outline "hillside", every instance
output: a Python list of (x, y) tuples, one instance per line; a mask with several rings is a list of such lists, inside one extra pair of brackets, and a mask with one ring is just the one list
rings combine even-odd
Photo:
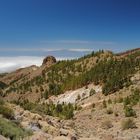
[[(138, 140), (140, 131), (140, 109), (139, 111), (140, 100), (140, 49), (134, 49), (123, 53), (115, 54), (109, 51), (102, 51), (94, 52), (78, 59), (61, 61), (57, 62), (55, 58), (51, 56), (46, 57), (43, 61), (42, 66), (38, 67), (36, 66), (32, 66), (20, 69), (10, 73), (3, 74), (0, 78), (1, 95), (0, 102), (0, 124), (5, 129), (0, 130), (0, 134), (11, 139), (18, 139), (20, 135), (26, 140), (27, 136), (31, 140), (47, 140), (45, 139), (54, 140), (78, 140), (76, 139), (85, 140), (129, 140), (133, 139)], [(16, 130), (11, 134), (7, 129), (10, 128)], [(8, 120), (9, 126), (7, 123)]]
[(131, 53), (125, 57), (121, 57), (126, 53), (122, 53), (119, 57), (111, 52), (107, 51), (100, 51), (86, 56), (75, 60), (60, 61), (53, 65), (48, 62), (48, 64), (44, 64), (40, 67), (32, 66), (27, 68), (21, 69), (0, 78), (0, 82), (1, 81), (8, 85), (3, 91), (2, 95), (5, 99), (10, 101), (22, 99), (21, 100), (27, 99), (33, 102), (39, 101), (40, 99), (44, 97), (44, 94), (48, 94), (48, 96), (57, 95), (61, 94), (67, 91), (76, 89), (84, 86), (88, 84), (93, 83), (96, 85), (101, 85), (103, 89), (104, 94), (109, 94), (116, 91), (121, 88), (130, 84), (129, 77), (136, 72), (137, 67), (139, 67), (139, 59), (137, 59), (139, 55), (139, 49), (135, 49), (138, 51), (130, 51)]
[[(8, 86), (7, 88), (3, 90), (3, 96), (8, 100), (19, 100), (19, 98), (32, 100), (32, 102), (38, 101), (41, 97), (42, 95), (45, 91), (49, 91), (51, 95), (56, 95), (61, 94), (70, 89), (74, 89), (71, 84), (68, 88), (67, 85), (65, 85), (65, 87), (61, 87), (67, 83), (67, 78), (69, 82), (69, 79), (76, 76), (77, 77), (82, 74), (86, 73), (86, 72), (91, 70), (96, 64), (96, 63), (101, 61), (112, 56), (112, 53), (108, 52), (101, 52), (101, 51), (94, 54), (91, 54), (79, 59), (75, 60), (60, 61), (56, 63), (56, 64), (52, 66), (44, 65), (38, 68), (34, 66), (28, 67), (30, 68), (25, 68), (8, 74), (0, 79), (0, 81), (1, 81), (7, 84)], [(53, 89), (53, 87), (57, 87), (53, 90), (51, 90), (51, 88)], [(84, 85), (78, 85), (82, 87)], [(73, 84), (76, 86), (75, 82)], [(78, 88), (78, 86), (74, 88)]]

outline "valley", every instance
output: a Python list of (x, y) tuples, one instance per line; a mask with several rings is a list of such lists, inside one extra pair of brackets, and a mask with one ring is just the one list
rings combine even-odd
[[(140, 70), (140, 49), (136, 49), (116, 54), (110, 51), (105, 51), (101, 50), (97, 52), (93, 52), (90, 54), (77, 59), (57, 61), (53, 56), (49, 56), (44, 59), (42, 65), (38, 67), (34, 65), (29, 67), (23, 68), (10, 73), (3, 74), (0, 78), (0, 140), (4, 140), (8, 139), (13, 140), (21, 140), (19, 139), (28, 140), (140, 140)], [(14, 131), (9, 131), (10, 128)]]

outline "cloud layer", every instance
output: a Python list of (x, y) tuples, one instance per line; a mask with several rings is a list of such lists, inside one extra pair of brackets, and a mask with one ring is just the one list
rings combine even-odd
[(12, 46), (10, 47), (6, 46), (0, 47), (0, 73), (5, 72), (10, 72), (16, 69), (29, 66), (32, 65), (37, 65), (37, 66), (41, 65), (42, 62), (44, 57), (49, 55), (53, 55), (54, 56), (58, 59), (70, 59), (80, 57), (89, 53), (93, 51), (98, 50), (104, 47), (104, 48), (108, 49), (108, 48), (116, 43), (109, 41), (98, 41), (78, 40), (55, 40), (49, 41), (45, 40), (47, 41), (40, 41), (38, 45), (37, 44), (34, 46), (19, 46), (21, 47), (16, 46)]
[[(16, 57), (0, 57), (0, 73), (10, 72), (15, 70), (19, 68), (23, 68), (28, 66), (35, 65), (40, 66), (42, 64), (44, 57), (40, 57), (28, 56), (20, 56)], [(58, 57), (55, 59), (59, 60), (72, 59), (73, 59), (72, 57)]]
[(0, 51), (6, 52), (7, 51), (12, 51), (23, 52), (21, 51), (26, 52), (30, 52), (34, 51), (37, 52), (35, 51), (44, 52), (55, 52), (58, 51), (56, 52), (63, 51), (67, 51), (72, 52), (70, 51), (75, 52), (89, 52), (93, 51), (93, 49), (87, 48), (69, 48), (71, 49), (67, 48), (69, 49), (59, 48), (52, 48), (48, 49), (44, 47), (45, 48), (0, 48)]
[(68, 44), (66, 45), (71, 44), (80, 44), (80, 45), (84, 44), (89, 45), (87, 44), (96, 45), (111, 45), (115, 44), (115, 42), (107, 41), (95, 41), (81, 40), (55, 40), (51, 41), (45, 40), (47, 41), (41, 41), (41, 43), (54, 44)]
[(41, 65), (42, 61), (43, 58), (41, 57), (25, 56), (19, 56), (17, 57), (0, 57), (0, 73), (6, 72), (10, 72), (16, 69), (26, 67), (32, 65), (39, 65), (37, 66)]

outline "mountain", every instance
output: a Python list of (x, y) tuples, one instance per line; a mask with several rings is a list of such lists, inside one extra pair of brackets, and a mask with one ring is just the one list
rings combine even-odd
[[(70, 139), (74, 140), (79, 139), (86, 139), (91, 138), (92, 139), (115, 140), (140, 139), (139, 134), (140, 130), (139, 123), (140, 113), (139, 109), (140, 97), (140, 48), (116, 54), (110, 51), (105, 51), (101, 50), (82, 57), (78, 59), (58, 61), (53, 56), (49, 56), (44, 59), (40, 67), (35, 66), (35, 65), (17, 70), (11, 73), (5, 73), (0, 76), (0, 90), (1, 94), (0, 101), (0, 115), (1, 113), (0, 122), (4, 129), (0, 130), (0, 134), (11, 139), (19, 139), (19, 136), (26, 138), (31, 137), (28, 139), (37, 139), (41, 140), (46, 139)], [(9, 128), (16, 130), (12, 133), (7, 130)]]

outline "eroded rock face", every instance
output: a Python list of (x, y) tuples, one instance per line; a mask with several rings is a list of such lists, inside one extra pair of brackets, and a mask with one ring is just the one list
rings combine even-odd
[(43, 61), (42, 65), (50, 66), (54, 64), (55, 62), (56, 64), (56, 58), (52, 56), (47, 56)]

